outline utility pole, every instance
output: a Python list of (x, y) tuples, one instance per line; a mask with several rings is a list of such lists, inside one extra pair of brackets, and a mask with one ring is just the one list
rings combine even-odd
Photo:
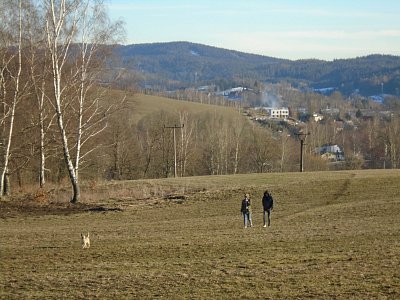
[(170, 126), (165, 126), (164, 124), (164, 128), (166, 128), (173, 129), (173, 133), (174, 149), (174, 177), (176, 177), (177, 173), (177, 160), (176, 143), (176, 129), (180, 129), (184, 127), (184, 124), (180, 125), (179, 126), (175, 124), (176, 125)]
[(300, 132), (295, 134), (300, 140), (300, 172), (302, 172), (304, 171), (303, 162), (304, 161), (303, 158), (304, 155), (303, 154), (304, 142), (306, 138), (310, 133), (304, 133)]

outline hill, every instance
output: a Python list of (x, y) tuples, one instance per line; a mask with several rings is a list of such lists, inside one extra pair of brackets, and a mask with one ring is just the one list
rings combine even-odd
[(109, 67), (113, 69), (121, 68), (137, 74), (137, 79), (142, 87), (150, 87), (154, 89), (176, 89), (191, 86), (197, 87), (203, 85), (215, 84), (219, 90), (223, 90), (247, 82), (252, 84), (256, 81), (273, 83), (283, 81), (289, 82), (296, 87), (323, 88), (332, 87), (347, 95), (357, 90), (363, 95), (378, 94), (382, 92), (389, 94), (398, 94), (400, 82), (400, 57), (387, 55), (371, 55), (364, 57), (326, 61), (310, 59), (294, 61), (246, 53), (187, 42), (172, 42), (166, 43), (120, 45), (115, 48), (115, 53), (120, 59), (109, 63)]
[[(398, 193), (399, 170), (372, 170), (365, 171), (288, 173), (274, 174), (252, 174), (232, 176), (210, 176), (155, 180), (120, 181), (92, 184), (83, 187), (86, 206), (70, 206), (57, 198), (48, 200), (29, 199), (13, 202), (0, 201), (1, 266), (0, 281), (0, 299), (50, 298), (164, 298), (273, 299), (374, 299), (385, 298), (396, 299), (400, 297), (399, 273), (400, 205)], [(275, 198), (271, 228), (262, 228), (261, 194), (268, 188)], [(244, 229), (239, 211), (243, 192), (249, 192), (253, 200), (253, 228)], [(80, 245), (80, 233), (90, 231), (91, 248), (83, 250)]]
[[(127, 104), (130, 108), (129, 113), (135, 123), (147, 116), (161, 111), (178, 116), (180, 112), (184, 111), (190, 114), (209, 113), (217, 114), (228, 120), (238, 117), (238, 111), (233, 108), (221, 106), (204, 104), (178, 100), (162, 97), (137, 93), (128, 95), (126, 100)], [(113, 93), (117, 98), (121, 98), (123, 91), (114, 90)]]

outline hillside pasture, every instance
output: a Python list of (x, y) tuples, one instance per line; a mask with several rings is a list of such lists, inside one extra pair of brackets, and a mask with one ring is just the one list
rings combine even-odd
[[(0, 201), (0, 299), (7, 299), (144, 299), (307, 299), (398, 299), (400, 295), (400, 198), (399, 194), (400, 170), (367, 170), (362, 171), (288, 173), (278, 174), (252, 174), (232, 176), (211, 176), (153, 180), (123, 181), (92, 184), (83, 187), (82, 203), (73, 206), (62, 198), (62, 192), (38, 203), (35, 198)], [(261, 199), (264, 189), (270, 190), (275, 199), (271, 228), (263, 228)], [(253, 213), (254, 227), (245, 229), (239, 210), (242, 197), (246, 191), (253, 200)], [(88, 231), (91, 236), (91, 248), (81, 250), (79, 233)]]
[[(186, 112), (192, 115), (194, 114), (207, 113), (214, 114), (227, 120), (234, 120), (239, 117), (245, 119), (237, 108), (214, 105), (203, 103), (199, 103), (181, 100), (172, 99), (163, 97), (138, 93), (127, 93), (125, 100), (125, 109), (129, 114), (130, 122), (135, 124), (141, 119), (150, 115), (161, 111), (176, 115), (178, 117), (180, 112)], [(111, 90), (109, 96), (104, 100), (113, 102), (116, 99), (122, 99), (125, 93), (124, 91), (118, 90)]]

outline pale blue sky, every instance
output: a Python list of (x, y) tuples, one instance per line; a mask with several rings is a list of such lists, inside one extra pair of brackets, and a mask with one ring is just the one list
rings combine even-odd
[(400, 0), (382, 0), (378, 1), (362, 0), (247, 0), (200, 0), (196, 1), (182, 0), (108, 0), (109, 13), (112, 19), (120, 18), (125, 21), (126, 37), (125, 44), (179, 41), (187, 41), (251, 53), (290, 59), (315, 58), (330, 60), (337, 58), (348, 58), (373, 54), (385, 54), (400, 55)]

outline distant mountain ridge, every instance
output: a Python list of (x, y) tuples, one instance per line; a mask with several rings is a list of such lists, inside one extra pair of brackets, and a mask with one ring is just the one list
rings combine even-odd
[(167, 89), (172, 89), (212, 84), (216, 84), (220, 90), (244, 83), (257, 81), (274, 83), (284, 81), (291, 83), (295, 87), (323, 88), (332, 87), (347, 95), (357, 90), (364, 95), (370, 95), (382, 93), (399, 94), (400, 80), (400, 57), (388, 55), (372, 55), (348, 59), (342, 59), (327, 61), (313, 59), (299, 60), (295, 61), (247, 53), (188, 42), (170, 42), (166, 43), (160, 43), (125, 45), (118, 45), (114, 51), (121, 58), (118, 63), (113, 62), (112, 68), (123, 68), (141, 75), (139, 85), (156, 86)]

